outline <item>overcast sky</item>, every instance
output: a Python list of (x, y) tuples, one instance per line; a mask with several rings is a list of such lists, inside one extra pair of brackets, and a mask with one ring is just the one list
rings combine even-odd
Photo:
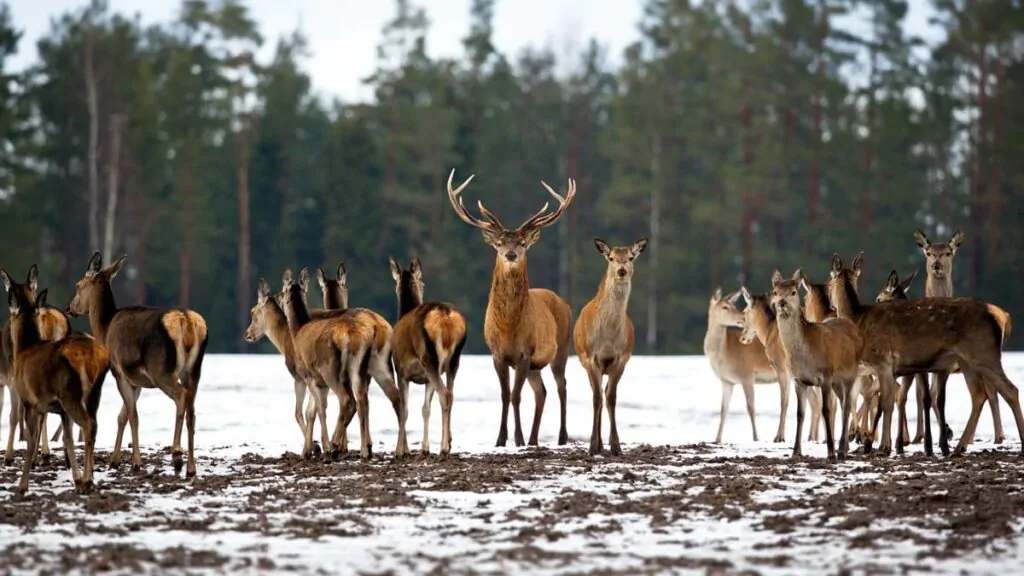
[[(362, 85), (361, 80), (373, 71), (376, 61), (376, 49), (384, 24), (394, 16), (395, 4), (392, 0), (247, 0), (247, 4), (267, 40), (263, 49), (267, 57), (271, 54), (277, 38), (301, 27), (307, 37), (312, 55), (306, 65), (315, 88), (327, 97), (337, 96), (347, 102), (372, 98), (372, 91)], [(594, 36), (607, 47), (610, 62), (619, 63), (622, 49), (638, 37), (636, 25), (642, 14), (643, 0), (497, 0), (494, 22), (494, 41), (499, 50), (513, 56), (526, 46), (550, 46), (557, 55), (572, 54)], [(414, 0), (413, 4), (425, 7), (431, 22), (427, 48), (432, 56), (458, 56), (462, 51), (461, 40), (468, 32), (470, 0)], [(18, 70), (37, 59), (35, 42), (49, 30), (51, 17), (85, 5), (87, 0), (13, 0), (10, 4), (16, 26), (25, 32), (12, 68)], [(145, 23), (169, 21), (176, 15), (181, 0), (107, 0), (111, 10), (130, 14), (139, 13)], [(930, 13), (927, 0), (911, 0), (908, 30), (932, 39), (937, 35), (926, 27)]]

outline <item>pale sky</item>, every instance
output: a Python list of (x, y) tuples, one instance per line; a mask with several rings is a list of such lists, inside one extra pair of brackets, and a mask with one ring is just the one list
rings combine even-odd
[[(361, 80), (375, 70), (377, 49), (383, 26), (394, 16), (395, 4), (392, 0), (247, 0), (247, 4), (266, 39), (262, 56), (270, 56), (279, 37), (301, 28), (308, 39), (311, 56), (305, 64), (316, 90), (326, 97), (338, 97), (347, 102), (372, 99), (372, 90), (362, 85)], [(574, 55), (594, 36), (607, 48), (608, 63), (617, 64), (624, 48), (639, 37), (637, 26), (642, 14), (643, 0), (497, 0), (494, 21), (494, 42), (500, 51), (512, 58), (527, 46), (541, 47), (550, 46), (557, 56)], [(11, 68), (17, 71), (37, 59), (36, 41), (49, 31), (51, 17), (86, 5), (87, 0), (15, 0), (10, 3), (15, 26), (25, 32)], [(457, 57), (464, 51), (460, 41), (468, 33), (470, 0), (413, 0), (413, 4), (425, 8), (431, 23), (427, 44), (430, 55)], [(145, 24), (174, 19), (181, 0), (108, 0), (109, 9), (126, 14), (140, 13)], [(912, 0), (907, 28), (912, 32), (934, 40), (935, 33), (927, 29), (927, 20), (931, 13), (927, 0)]]

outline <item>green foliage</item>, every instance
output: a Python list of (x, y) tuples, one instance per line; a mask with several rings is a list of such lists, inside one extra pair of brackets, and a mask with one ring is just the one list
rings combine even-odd
[[(239, 350), (244, 311), (261, 276), (277, 287), (283, 268), (347, 265), (352, 305), (372, 307), (394, 319), (395, 297), (386, 259), (421, 256), (429, 297), (455, 302), (470, 320), (469, 353), (486, 352), (481, 333), (494, 254), (476, 231), (455, 218), (443, 191), (449, 172), (477, 177), (464, 194), (470, 207), (480, 200), (511, 228), (548, 201), (540, 179), (563, 191), (572, 176), (580, 190), (572, 207), (530, 252), (530, 283), (555, 289), (578, 311), (593, 294), (606, 266), (591, 242), (594, 235), (621, 246), (646, 235), (652, 243), (638, 262), (631, 305), (639, 353), (697, 353), (706, 324), (707, 297), (717, 285), (765, 290), (772, 270), (802, 268), (812, 279), (824, 279), (830, 254), (867, 253), (862, 297), (871, 299), (893, 267), (903, 274), (924, 264), (911, 236), (916, 227), (941, 240), (961, 226), (968, 234), (955, 268), (957, 292), (987, 298), (1013, 313), (1024, 308), (1022, 254), (1024, 222), (1016, 203), (1024, 199), (1024, 54), (1024, 11), (1017, 2), (934, 2), (945, 39), (931, 47), (905, 32), (908, 3), (901, 0), (758, 0), (743, 3), (647, 0), (637, 36), (617, 70), (608, 66), (602, 44), (590, 39), (572, 62), (561, 62), (547, 49), (502, 55), (493, 44), (494, 0), (473, 0), (461, 59), (431, 59), (426, 43), (430, 15), (413, 0), (398, 0), (395, 19), (382, 30), (377, 70), (364, 81), (375, 91), (374, 103), (327, 102), (315, 95), (305, 65), (307, 42), (299, 31), (278, 40), (272, 59), (260, 62), (254, 55), (265, 39), (243, 0), (185, 0), (173, 21), (146, 27), (97, 0), (55, 18), (31, 69), (12, 74), (5, 62), (24, 45), (5, 1), (0, 0), (0, 217), (5, 268), (16, 275), (37, 261), (53, 301), (68, 297), (91, 252), (87, 216), (89, 116), (83, 60), (90, 37), (98, 83), (98, 165), (102, 227), (111, 183), (116, 181), (115, 254), (128, 253), (128, 266), (116, 283), (118, 302), (192, 306), (209, 319), (212, 352)], [(249, 180), (250, 272), (242, 264), (239, 171)], [(121, 147), (115, 164), (112, 143), (117, 118), (123, 119)]]

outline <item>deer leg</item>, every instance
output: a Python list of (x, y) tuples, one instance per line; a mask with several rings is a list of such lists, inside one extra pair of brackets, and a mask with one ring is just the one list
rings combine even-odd
[[(530, 435), (529, 445), (534, 446), (539, 446), (539, 430), (545, 402), (546, 398), (546, 389), (539, 370), (530, 371), (526, 367), (525, 372), (535, 396), (535, 412)], [(518, 404), (516, 404), (516, 409), (518, 415)], [(518, 389), (522, 388), (521, 382)], [(517, 382), (519, 372), (517, 370)]]
[(49, 445), (49, 441), (47, 433), (47, 415), (45, 412), (40, 422), (40, 441), (42, 461), (44, 465), (48, 465), (51, 458), (51, 450)]
[(751, 378), (749, 381), (741, 383), (741, 387), (745, 398), (748, 415), (751, 423), (753, 435), (753, 439), (755, 442), (759, 441), (756, 426), (755, 401), (755, 395), (753, 379)]
[(458, 370), (458, 357), (454, 362), (450, 360), (448, 366), (445, 371), (448, 408), (448, 412), (447, 417), (444, 413), (444, 399), (442, 396), (442, 444), (441, 453), (442, 459), (447, 458), (450, 454), (452, 446), (451, 416), (451, 412), (454, 402), (454, 385), (456, 374)]
[(91, 491), (93, 484), (95, 442), (97, 433), (97, 423), (95, 413), (88, 414), (84, 424), (80, 428), (85, 439), (85, 453), (84, 464), (83, 487), (83, 491)]
[(309, 394), (308, 400), (306, 402), (305, 411), (302, 430), (303, 438), (305, 438), (305, 429), (307, 425), (311, 427), (315, 425), (318, 420), (321, 428), (322, 442), (313, 441), (312, 450), (314, 456), (320, 456), (322, 453), (322, 446), (326, 446), (327, 438), (328, 434), (326, 424), (327, 423), (317, 417), (317, 396), (315, 390), (307, 382), (305, 385)]
[[(999, 444), (1003, 443), (1005, 439), (1001, 418), (999, 403), (999, 396), (995, 389), (984, 377), (982, 380), (992, 416), (994, 429), (994, 443)], [(969, 438), (969, 442), (973, 442), (973, 436)]]
[[(622, 454), (617, 429), (616, 413), (617, 395), (617, 388), (623, 374), (626, 364), (625, 360), (621, 360), (613, 367), (608, 379), (607, 387), (605, 391), (605, 402), (608, 414), (610, 428), (609, 441), (609, 447), (611, 455), (618, 456)], [(748, 398), (753, 399), (752, 395)]]
[(118, 430), (115, 442), (115, 447), (110, 459), (110, 468), (118, 468), (121, 463), (121, 443), (126, 423), (130, 428), (132, 439), (132, 445), (133, 457), (132, 472), (139, 472), (142, 466), (138, 434), (137, 401), (141, 392), (141, 388), (134, 386), (125, 375), (115, 376), (118, 388), (123, 401), (123, 407), (118, 419)]
[(567, 422), (567, 382), (565, 376), (565, 372), (568, 356), (566, 351), (565, 358), (558, 358), (552, 363), (551, 368), (555, 381), (560, 403), (560, 424), (558, 440), (558, 445), (564, 445), (568, 443)]
[(734, 384), (723, 380), (722, 383), (722, 395), (720, 413), (720, 422), (715, 442), (721, 444), (723, 432), (731, 397), (733, 392)]
[(69, 466), (73, 482), (76, 488), (81, 492), (81, 477), (76, 458), (72, 429), (72, 422), (71, 418), (66, 411), (62, 411), (60, 415), (63, 440), (65, 454), (69, 462)]
[[(821, 395), (817, 389), (808, 389), (804, 396), (810, 404), (811, 410), (811, 420), (808, 438), (808, 442), (816, 442), (820, 440), (819, 432), (822, 416), (822, 406)], [(795, 389), (799, 394), (799, 384), (794, 383)]]
[(891, 442), (892, 414), (894, 406), (894, 378), (891, 364), (887, 364), (884, 370), (877, 374), (879, 385), (879, 413), (883, 414), (883, 424), (882, 437), (879, 443), (879, 450), (883, 455), (888, 456), (891, 452)]
[(502, 361), (496, 357), (492, 357), (494, 368), (498, 377), (500, 388), (502, 407), (500, 426), (495, 447), (503, 447), (506, 445), (508, 433), (508, 415), (510, 402), (509, 367)]
[(15, 433), (23, 427), (24, 419), (22, 415), (22, 403), (13, 385), (8, 385), (7, 387), (11, 402), (9, 421), (10, 425), (7, 444), (4, 459), (4, 464), (9, 465), (13, 463), (14, 451)]
[(41, 424), (42, 414), (37, 413), (35, 409), (22, 401), (21, 411), (24, 415), (26, 430), (26, 438), (28, 446), (23, 467), (22, 477), (15, 491), (15, 495), (23, 495), (27, 493), (29, 480), (29, 474), (35, 460), (37, 454)]
[[(375, 354), (371, 352), (371, 358), (367, 368), (368, 373), (382, 390), (391, 403), (396, 416), (399, 430), (396, 448), (396, 458), (408, 456), (409, 450), (406, 425), (408, 418), (408, 393), (409, 383), (406, 379), (404, 390), (395, 385), (390, 354)], [(371, 381), (364, 376), (365, 386), (363, 390), (364, 399), (368, 404), (368, 387)], [(372, 445), (372, 439), (368, 422), (366, 427), (367, 441)], [(440, 383), (438, 375), (435, 383)]]
[[(836, 460), (836, 456), (834, 432), (834, 418), (826, 416), (825, 425), (825, 432), (827, 452), (827, 460), (832, 461)], [(824, 409), (827, 414), (835, 414), (836, 395), (833, 393), (831, 385), (825, 385), (821, 387), (823, 396)]]
[[(351, 389), (355, 395), (356, 409), (359, 420), (360, 436), (360, 458), (367, 462), (372, 456), (372, 450), (369, 435), (369, 417), (368, 394), (369, 379), (360, 366), (361, 362), (353, 362), (349, 365), (349, 379), (352, 383)], [(401, 443), (396, 449), (396, 457), (406, 455), (399, 452), (401, 448)], [(403, 439), (400, 432), (400, 441)]]
[(322, 377), (318, 372), (309, 377), (308, 389), (314, 400), (315, 418), (307, 417), (304, 432), (304, 441), (302, 453), (303, 457), (307, 459), (315, 457), (313, 441), (313, 429), (315, 420), (319, 419), (321, 426), (321, 439), (323, 447), (323, 456), (330, 459), (337, 448), (327, 436), (326, 414), (328, 387)]
[(785, 443), (785, 426), (790, 396), (788, 377), (784, 372), (779, 378), (780, 398), (780, 419), (776, 437), (774, 438), (773, 442), (778, 443)]
[(806, 402), (808, 391), (807, 386), (801, 381), (795, 380), (795, 388), (797, 400), (797, 418), (796, 437), (792, 455), (793, 458), (800, 458), (802, 455), (802, 433), (805, 416)]
[(304, 432), (306, 427), (306, 423), (303, 408), (303, 404), (305, 400), (307, 387), (306, 382), (301, 378), (295, 375), (293, 382), (293, 387), (295, 399), (295, 408), (294, 417), (301, 430)]
[(973, 368), (968, 368), (961, 366), (961, 370), (966, 382), (971, 399), (971, 413), (956, 447), (953, 451), (952, 456), (955, 457), (961, 456), (965, 451), (972, 433), (975, 431), (981, 410), (987, 399), (986, 396), (984, 383), (980, 373)]
[(514, 374), (510, 401), (512, 406), (513, 413), (514, 429), (513, 438), (516, 446), (521, 446), (525, 445), (521, 423), (520, 405), (522, 389), (526, 378), (526, 373), (528, 369), (520, 366), (513, 368)]
[(843, 430), (840, 440), (840, 445), (838, 449), (838, 455), (840, 459), (844, 459), (849, 453), (850, 444), (849, 423), (853, 416), (853, 409), (856, 398), (855, 383), (847, 381), (842, 383), (837, 391), (842, 393), (841, 400), (842, 404)]
[(940, 385), (937, 374), (935, 374), (932, 381), (931, 392), (936, 401), (935, 406), (940, 432), (938, 445), (944, 457), (950, 455), (949, 443), (951, 439), (952, 432), (945, 418), (945, 405), (946, 387), (944, 383)]
[[(927, 385), (920, 386), (922, 400), (921, 404), (924, 421), (924, 435), (923, 439), (924, 447), (924, 452), (926, 456), (931, 457), (934, 455), (933, 446), (933, 440), (930, 421), (932, 408), (932, 398), (931, 391)], [(922, 375), (920, 382), (927, 384)], [(918, 375), (914, 375), (916, 380)]]
[[(423, 455), (429, 454), (429, 433), (431, 406), (435, 392), (434, 385), (430, 380), (424, 387), (424, 398), (421, 413), (423, 424), (423, 435), (421, 449)], [(442, 437), (444, 434), (442, 423)], [(408, 387), (407, 381), (404, 386)], [(402, 386), (400, 377), (400, 387)]]
[[(925, 392), (928, 387), (927, 373), (917, 373), (912, 376), (916, 391), (917, 405), (917, 410), (916, 433), (911, 443), (919, 443), (923, 441), (925, 433), (924, 431), (925, 419), (923, 412), (923, 408)], [(928, 396), (934, 399), (934, 395), (928, 389)]]
[(601, 436), (602, 430), (601, 425), (604, 402), (602, 395), (602, 374), (592, 362), (584, 360), (581, 356), (581, 362), (587, 374), (589, 383), (592, 390), (592, 426), (589, 451), (590, 455), (595, 455), (600, 454), (603, 450), (603, 444)]
[(898, 385), (896, 395), (899, 425), (899, 431), (897, 435), (896, 446), (896, 450), (897, 454), (903, 454), (906, 446), (909, 442), (909, 431), (906, 407), (910, 387), (912, 383), (911, 377), (907, 376), (902, 376)]
[[(978, 370), (979, 381), (979, 387), (984, 395), (986, 385), (991, 386), (1007, 403), (1011, 408), (1022, 444), (1020, 455), (1024, 455), (1024, 416), (1021, 409), (1018, 389), (1007, 377), (998, 359), (992, 367), (986, 367)], [(980, 414), (980, 405), (976, 410), (972, 410), (972, 417), (964, 436), (967, 436), (967, 432), (973, 432), (977, 424), (977, 419)], [(962, 453), (967, 447), (963, 436), (954, 454)], [(968, 372), (961, 363), (961, 369), (966, 377)], [(988, 401), (996, 401), (995, 396)]]

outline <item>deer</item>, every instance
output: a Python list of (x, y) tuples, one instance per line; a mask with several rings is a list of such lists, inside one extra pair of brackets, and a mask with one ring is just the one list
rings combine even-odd
[[(803, 311), (804, 317), (810, 322), (821, 322), (828, 318), (835, 317), (835, 313), (828, 299), (826, 285), (813, 282), (802, 268), (798, 268), (796, 275), (799, 279), (800, 285), (804, 290)], [(807, 399), (811, 407), (811, 420), (808, 441), (819, 441), (819, 430), (821, 429), (822, 407), (821, 389), (812, 388), (807, 391)], [(834, 413), (828, 413), (826, 417), (834, 420)]]
[[(601, 421), (603, 409), (606, 405), (610, 427), (609, 450), (612, 456), (621, 456), (621, 450), (615, 415), (618, 385), (633, 351), (635, 338), (634, 326), (627, 313), (635, 260), (647, 247), (648, 239), (640, 238), (630, 246), (609, 247), (602, 238), (594, 238), (595, 247), (607, 261), (606, 271), (595, 296), (582, 307), (573, 329), (573, 344), (580, 362), (587, 374), (592, 390), (593, 418), (589, 453), (594, 456), (603, 452)], [(606, 376), (607, 382), (602, 402), (602, 383)], [(752, 393), (747, 402), (752, 414)]]
[(324, 309), (329, 310), (343, 310), (348, 308), (347, 271), (343, 261), (338, 264), (335, 278), (330, 278), (322, 267), (317, 267), (317, 275), (318, 283), (321, 289)]
[[(865, 343), (861, 363), (879, 379), (880, 413), (885, 413), (879, 451), (886, 456), (891, 452), (891, 420), (894, 403), (894, 378), (921, 372), (948, 370), (955, 364), (961, 368), (971, 396), (972, 410), (968, 422), (953, 455), (958, 457), (966, 450), (967, 440), (975, 430), (982, 406), (988, 397), (984, 387), (989, 384), (1012, 407), (1019, 434), (1024, 442), (1024, 416), (1021, 411), (1018, 389), (1005, 374), (1001, 360), (1007, 315), (1001, 308), (978, 299), (939, 297), (916, 300), (891, 300), (863, 305), (850, 283), (851, 270), (844, 267), (840, 255), (833, 254), (829, 284), (830, 297), (840, 317), (851, 319), (859, 328)], [(925, 455), (933, 455), (930, 422), (930, 390), (924, 390), (925, 417)], [(948, 435), (941, 433), (939, 443), (943, 455), (949, 456)], [(938, 414), (940, 430), (945, 428), (944, 410), (939, 409)], [(898, 454), (903, 450), (903, 437), (898, 434), (896, 445)], [(870, 451), (870, 438), (864, 451)]]
[[(424, 302), (424, 287), (422, 266), (418, 256), (414, 256), (407, 269), (403, 269), (393, 257), (389, 258), (392, 277), (395, 282), (398, 314), (392, 337), (392, 352), (400, 395), (407, 399), (409, 382), (425, 385), (422, 411), (423, 425), (422, 452), (424, 456), (429, 454), (429, 424), (433, 395), (437, 393), (442, 412), (442, 437), (440, 453), (442, 460), (450, 456), (452, 439), (451, 414), (454, 398), (454, 385), (467, 335), (467, 326), (465, 318), (452, 303), (436, 301)], [(443, 373), (446, 381), (440, 380)]]
[[(13, 346), (11, 338), (11, 325), (9, 317), (0, 329), (0, 389), (6, 385), (11, 402), (9, 422), (10, 426), (4, 459), (4, 465), (13, 463), (15, 430), (19, 431), (20, 440), (24, 440), (24, 418), (21, 401), (17, 396), (17, 388), (10, 383), (13, 376)], [(53, 341), (61, 339), (70, 332), (70, 323), (66, 315), (57, 308), (43, 304), (37, 308), (38, 312), (34, 316), (40, 336), (45, 341)], [(0, 267), (0, 279), (8, 293), (13, 289), (22, 290), (26, 297), (36, 301), (38, 285), (38, 266), (34, 264), (29, 268), (25, 284), (19, 284), (13, 280), (7, 271)], [(41, 435), (42, 462), (48, 462), (52, 453), (47, 440), (46, 419), (43, 418), (40, 431)], [(0, 413), (2, 413), (4, 401), (3, 390), (0, 390)], [(80, 432), (80, 441), (84, 440)]]
[(163, 308), (139, 306), (117, 308), (111, 283), (123, 266), (127, 254), (104, 268), (100, 251), (95, 251), (89, 261), (82, 278), (76, 282), (74, 295), (67, 306), (67, 313), (73, 317), (88, 316), (93, 336), (108, 348), (111, 371), (124, 404), (119, 415), (114, 449), (109, 461), (111, 469), (120, 469), (122, 459), (121, 446), (126, 425), (130, 425), (132, 440), (132, 473), (138, 473), (142, 467), (140, 448), (137, 402), (143, 388), (157, 388), (173, 401), (176, 407), (174, 434), (171, 453), (175, 474), (180, 474), (183, 464), (181, 437), (183, 426), (187, 427), (187, 451), (186, 480), (196, 476), (194, 447), (195, 425), (195, 405), (208, 339), (207, 325), (203, 316), (193, 310), (181, 307)]
[[(926, 264), (925, 297), (954, 297), (952, 274), (955, 255), (962, 244), (964, 237), (962, 230), (957, 230), (946, 243), (932, 243), (920, 229), (914, 231), (915, 241), (925, 257)], [(960, 371), (955, 366), (949, 371), (933, 372), (930, 389), (931, 396), (935, 401), (933, 408), (937, 411), (944, 410), (946, 384), (951, 373)], [(986, 384), (985, 389), (989, 402), (994, 429), (994, 444), (1001, 444), (1005, 439), (998, 400), (995, 391)], [(924, 372), (916, 375), (918, 406), (917, 432), (914, 439), (915, 444), (923, 439), (922, 399), (923, 387), (927, 385)], [(947, 427), (942, 433), (951, 435), (951, 431)], [(1009, 338), (1009, 331), (1004, 330), (1004, 337)], [(968, 443), (973, 443), (973, 433), (968, 439)]]
[[(100, 401), (103, 382), (110, 367), (109, 354), (106, 348), (92, 336), (74, 331), (54, 341), (44, 341), (38, 325), (40, 316), (45, 308), (47, 290), (42, 290), (35, 299), (26, 291), (13, 287), (8, 291), (13, 359), (13, 381), (24, 417), (28, 445), (21, 479), (14, 493), (20, 497), (28, 492), (29, 474), (35, 460), (40, 437), (46, 438), (41, 425), (49, 413), (57, 413), (62, 420), (64, 447), (76, 492), (87, 493), (93, 489), (94, 452), (97, 429), (96, 416)], [(79, 425), (85, 436), (84, 471), (79, 471), (72, 433), (72, 423)]]
[(710, 297), (708, 311), (708, 325), (704, 341), (704, 352), (710, 362), (712, 370), (722, 383), (722, 398), (718, 431), (715, 443), (721, 443), (726, 418), (734, 387), (737, 383), (742, 387), (752, 428), (754, 442), (758, 441), (755, 415), (754, 384), (779, 383), (781, 399), (780, 421), (774, 442), (785, 442), (785, 423), (789, 400), (788, 379), (784, 371), (784, 362), (778, 357), (774, 358), (768, 351), (770, 344), (753, 336), (744, 340), (743, 335), (749, 331), (754, 334), (754, 317), (747, 317), (750, 307), (750, 299), (746, 311), (740, 312), (735, 305), (740, 296), (741, 290), (723, 297), (721, 288), (717, 287)]
[[(510, 402), (514, 412), (516, 446), (524, 446), (520, 415), (520, 402), (523, 385), (528, 379), (535, 396), (535, 413), (529, 440), (529, 446), (537, 446), (540, 424), (547, 392), (540, 371), (549, 365), (556, 382), (561, 407), (558, 445), (568, 444), (566, 425), (566, 387), (565, 370), (568, 358), (572, 311), (568, 304), (551, 290), (530, 287), (527, 271), (527, 251), (539, 240), (542, 229), (555, 223), (570, 205), (576, 194), (576, 182), (569, 178), (567, 195), (563, 198), (542, 180), (541, 184), (558, 203), (557, 209), (549, 213), (547, 203), (514, 230), (509, 230), (478, 201), (481, 218), (471, 216), (458, 196), (473, 179), (472, 174), (456, 190), (452, 188), (453, 168), (447, 182), (447, 196), (458, 217), (465, 222), (481, 230), (485, 242), (495, 250), (496, 254), (484, 325), (484, 335), (501, 388), (502, 414), (496, 447), (505, 447), (507, 440), (508, 416)], [(510, 394), (509, 377), (510, 367), (515, 374)]]
[[(777, 317), (778, 335), (786, 356), (786, 370), (797, 383), (798, 406), (797, 413), (797, 435), (792, 457), (802, 457), (801, 442), (806, 391), (812, 386), (821, 388), (825, 415), (834, 413), (835, 395), (839, 398), (842, 410), (842, 432), (839, 440), (838, 459), (844, 459), (848, 451), (849, 438), (848, 430), (855, 389), (854, 384), (860, 373), (860, 360), (864, 346), (864, 340), (854, 322), (841, 317), (829, 318), (820, 323), (808, 321), (801, 312), (798, 290), (800, 271), (787, 281), (776, 269), (772, 277), (772, 289), (770, 293), (770, 303)], [(825, 417), (825, 428), (827, 459), (831, 461), (837, 459), (832, 418)]]
[[(306, 302), (309, 282), (308, 268), (300, 269), (298, 282), (294, 281), (291, 269), (286, 269), (282, 277), (282, 290), (279, 297), (293, 341), (298, 372), (311, 378), (318, 418), (326, 422), (326, 391), (333, 391), (341, 404), (337, 424), (330, 440), (322, 427), (322, 440), (325, 457), (332, 458), (347, 451), (346, 428), (354, 414), (358, 414), (360, 426), (360, 458), (368, 461), (372, 455), (369, 432), (368, 385), (371, 377), (379, 384), (393, 405), (400, 426), (395, 457), (400, 459), (409, 453), (405, 426), (406, 408), (392, 375), (391, 352), (392, 326), (378, 313), (365, 308), (326, 311), (321, 317), (313, 318)], [(312, 419), (306, 424), (303, 454), (307, 458), (312, 455)]]
[[(895, 269), (891, 271), (884, 286), (876, 297), (876, 303), (896, 299), (904, 300), (909, 299), (909, 288), (919, 272), (916, 270), (901, 278)], [(899, 425), (904, 444), (910, 444), (909, 430), (905, 414), (905, 407), (909, 392), (914, 380), (912, 376), (900, 376), (900, 384), (896, 390), (896, 400), (900, 413), (900, 420)], [(863, 429), (871, 429), (872, 438), (876, 437), (873, 423), (878, 412), (878, 390), (876, 385), (870, 396), (870, 405), (867, 401), (856, 416), (857, 421), (862, 423)], [(923, 398), (919, 403), (923, 402)]]

